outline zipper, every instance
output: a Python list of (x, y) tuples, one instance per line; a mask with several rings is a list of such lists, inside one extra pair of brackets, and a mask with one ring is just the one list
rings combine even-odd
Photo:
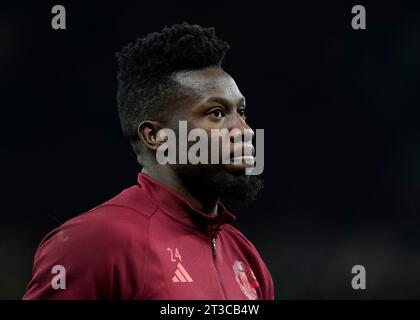
[(211, 243), (212, 241), (212, 247), (213, 257), (216, 257), (217, 250), (216, 243), (216, 238), (214, 234), (212, 237)]
[(217, 245), (216, 243), (217, 233), (219, 230), (219, 226), (218, 228), (211, 230), (213, 229), (210, 229), (211, 241), (212, 251), (213, 257), (216, 257), (217, 251)]
[(219, 272), (216, 266), (216, 262), (217, 248), (216, 241), (220, 225), (217, 228), (213, 229), (210, 228), (210, 236), (212, 251), (212, 265), (217, 278), (218, 282), (219, 289), (223, 298), (221, 299), (226, 299), (226, 293), (220, 278)]

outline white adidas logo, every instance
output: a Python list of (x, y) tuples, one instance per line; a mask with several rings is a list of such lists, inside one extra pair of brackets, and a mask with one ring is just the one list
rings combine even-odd
[(172, 279), (173, 282), (193, 282), (193, 280), (189, 274), (186, 270), (182, 265), (181, 263), (178, 263), (177, 268), (176, 272), (175, 270), (175, 275)]

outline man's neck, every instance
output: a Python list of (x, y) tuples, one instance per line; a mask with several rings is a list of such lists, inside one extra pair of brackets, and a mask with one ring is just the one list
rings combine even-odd
[(162, 166), (158, 169), (154, 168), (150, 169), (146, 168), (143, 168), (142, 172), (147, 175), (165, 185), (180, 195), (187, 200), (194, 209), (198, 210), (207, 214), (213, 214), (217, 213), (219, 197), (203, 193), (198, 196), (197, 193), (194, 194), (188, 190), (181, 178), (176, 175), (173, 171), (167, 167)]

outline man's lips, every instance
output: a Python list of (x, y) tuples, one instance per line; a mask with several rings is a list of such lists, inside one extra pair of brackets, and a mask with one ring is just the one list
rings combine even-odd
[(230, 158), (230, 163), (228, 164), (237, 166), (237, 165), (245, 167), (253, 167), (255, 162), (255, 157), (253, 156), (237, 156), (239, 157), (234, 157)]
[(255, 150), (253, 145), (250, 143), (247, 143), (243, 144), (235, 145), (235, 149), (231, 151), (229, 161), (229, 165), (232, 165), (244, 167), (253, 167), (255, 163), (255, 158), (253, 155)]

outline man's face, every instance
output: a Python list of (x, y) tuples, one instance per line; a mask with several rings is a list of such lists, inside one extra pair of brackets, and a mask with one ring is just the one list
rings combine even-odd
[[(176, 122), (180, 120), (186, 120), (188, 125), (188, 131), (197, 128), (204, 130), (209, 138), (208, 153), (208, 161), (211, 162), (211, 153), (217, 153), (218, 163), (222, 163), (223, 158), (228, 158), (225, 160), (232, 160), (235, 150), (240, 153), (236, 160), (224, 165), (224, 169), (231, 173), (242, 174), (246, 167), (252, 167), (252, 164), (246, 164), (243, 154), (245, 148), (252, 157), (253, 151), (252, 140), (253, 132), (247, 124), (245, 120), (245, 99), (239, 90), (234, 80), (220, 68), (207, 68), (203, 70), (179, 73), (176, 78), (188, 91), (193, 93), (188, 99), (177, 108), (175, 113), (172, 117), (171, 121), (176, 127)], [(220, 147), (218, 150), (211, 150), (210, 139), (217, 140)], [(229, 154), (222, 155), (222, 144), (224, 142)], [(220, 133), (224, 136), (224, 140), (218, 136), (212, 136), (212, 131)], [(195, 143), (190, 141), (189, 146)], [(247, 131), (247, 135), (243, 134)], [(230, 136), (225, 133), (230, 133)]]
[[(225, 129), (229, 132), (236, 133), (228, 140), (229, 148), (228, 157), (233, 158), (234, 151), (239, 148), (243, 151), (253, 149), (252, 142), (253, 132), (246, 122), (245, 117), (245, 100), (232, 77), (220, 68), (207, 68), (202, 70), (181, 72), (174, 77), (184, 87), (188, 89), (192, 94), (171, 110), (169, 126), (176, 131), (180, 121), (187, 121), (188, 131), (197, 128), (205, 130), (209, 139), (208, 151), (209, 161), (211, 153), (210, 142), (212, 129)], [(254, 176), (245, 175), (245, 169), (251, 165), (245, 163), (245, 159), (241, 158), (239, 163), (221, 164), (222, 156), (219, 148), (219, 164), (197, 164), (171, 165), (181, 178), (188, 183), (199, 184), (203, 187), (222, 196), (242, 197), (249, 198), (255, 197), (257, 192), (261, 189), (262, 183)], [(243, 136), (246, 131), (252, 135)], [(190, 141), (189, 146), (195, 143)]]

